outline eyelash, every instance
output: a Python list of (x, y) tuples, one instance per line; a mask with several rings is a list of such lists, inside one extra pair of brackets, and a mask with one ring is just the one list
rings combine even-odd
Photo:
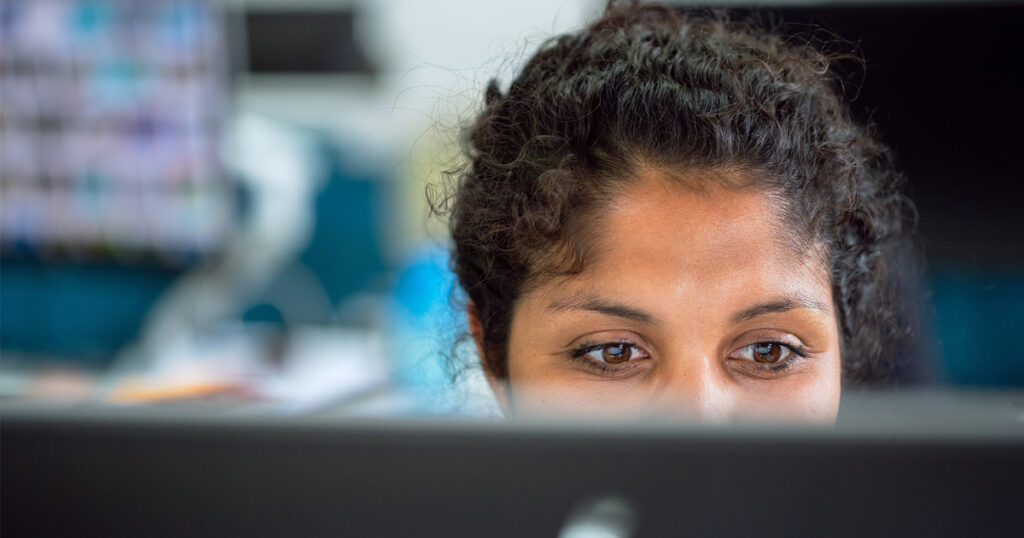
[(744, 362), (746, 368), (752, 368), (763, 372), (774, 373), (782, 372), (788, 369), (801, 360), (807, 358), (806, 350), (801, 346), (771, 339), (754, 342), (740, 348), (742, 350), (760, 345), (778, 345), (790, 351), (790, 355), (784, 360), (777, 363), (759, 363), (753, 360), (743, 359), (734, 359)]
[(569, 358), (580, 363), (585, 366), (595, 370), (602, 374), (611, 375), (621, 374), (634, 368), (636, 363), (642, 360), (649, 358), (649, 353), (642, 351), (648, 356), (636, 359), (631, 359), (619, 364), (611, 364), (587, 357), (592, 352), (600, 350), (608, 346), (622, 345), (627, 346), (635, 350), (643, 350), (640, 346), (632, 342), (624, 340), (618, 341), (594, 342), (586, 342), (573, 349), (569, 354)]
[[(586, 342), (573, 349), (569, 354), (569, 358), (603, 374), (620, 374), (631, 369), (634, 364), (649, 357), (628, 360), (618, 365), (611, 364), (587, 357), (590, 353), (600, 350), (608, 346), (623, 345), (635, 349), (642, 349), (636, 344), (629, 341), (609, 341), (605, 342)], [(759, 363), (755, 361), (746, 359), (734, 359), (745, 363), (744, 367), (751, 368), (768, 373), (780, 373), (790, 368), (795, 363), (807, 357), (807, 353), (802, 346), (790, 344), (777, 340), (768, 339), (755, 342), (742, 347), (741, 350), (760, 345), (779, 345), (790, 352), (789, 356), (784, 360), (777, 363)]]

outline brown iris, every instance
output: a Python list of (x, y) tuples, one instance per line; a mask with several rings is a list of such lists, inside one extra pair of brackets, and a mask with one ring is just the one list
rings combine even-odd
[(777, 343), (767, 342), (755, 344), (752, 349), (753, 353), (753, 358), (760, 363), (774, 363), (778, 362), (782, 354), (782, 345)]
[(602, 347), (602, 360), (607, 363), (612, 364), (617, 364), (625, 362), (629, 360), (633, 353), (631, 344), (621, 343), (617, 343), (615, 344), (609, 344)]

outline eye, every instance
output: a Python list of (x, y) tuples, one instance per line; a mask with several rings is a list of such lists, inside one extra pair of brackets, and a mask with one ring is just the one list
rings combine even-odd
[(573, 356), (579, 358), (585, 357), (595, 362), (608, 365), (613, 365), (622, 364), (634, 360), (649, 358), (648, 353), (636, 345), (628, 342), (612, 342), (610, 343), (585, 345), (572, 354)]
[(739, 358), (758, 363), (769, 365), (785, 363), (790, 360), (796, 355), (803, 356), (790, 346), (779, 342), (766, 341), (752, 344), (739, 349), (737, 354)]

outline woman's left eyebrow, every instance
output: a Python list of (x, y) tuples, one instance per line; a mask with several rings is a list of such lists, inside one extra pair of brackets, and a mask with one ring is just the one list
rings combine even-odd
[(654, 318), (651, 314), (630, 306), (606, 300), (593, 295), (584, 293), (574, 295), (564, 299), (556, 300), (549, 304), (547, 308), (554, 311), (581, 310), (591, 311), (651, 325), (655, 324)]
[(797, 309), (808, 309), (815, 310), (825, 313), (830, 313), (831, 309), (826, 305), (820, 302), (810, 298), (800, 293), (791, 293), (771, 300), (753, 305), (733, 315), (732, 320), (733, 323), (738, 323), (752, 319), (762, 315), (774, 313), (781, 313)]

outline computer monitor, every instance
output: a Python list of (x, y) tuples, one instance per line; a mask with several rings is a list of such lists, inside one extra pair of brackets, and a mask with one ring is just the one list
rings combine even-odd
[[(1024, 482), (1024, 429), (1019, 422), (1022, 396), (955, 402), (961, 413), (922, 420), (923, 409), (941, 412), (944, 407), (921, 397), (883, 399), (854, 411), (834, 429), (787, 426), (707, 427), (662, 423), (599, 423), (556, 421), (540, 423), (423, 422), (391, 420), (293, 418), (121, 410), (42, 411), (8, 406), (3, 410), (2, 510), (3, 536), (578, 536), (587, 530), (607, 536), (1012, 536), (1024, 528), (1021, 486)], [(984, 418), (964, 423), (973, 412)]]

